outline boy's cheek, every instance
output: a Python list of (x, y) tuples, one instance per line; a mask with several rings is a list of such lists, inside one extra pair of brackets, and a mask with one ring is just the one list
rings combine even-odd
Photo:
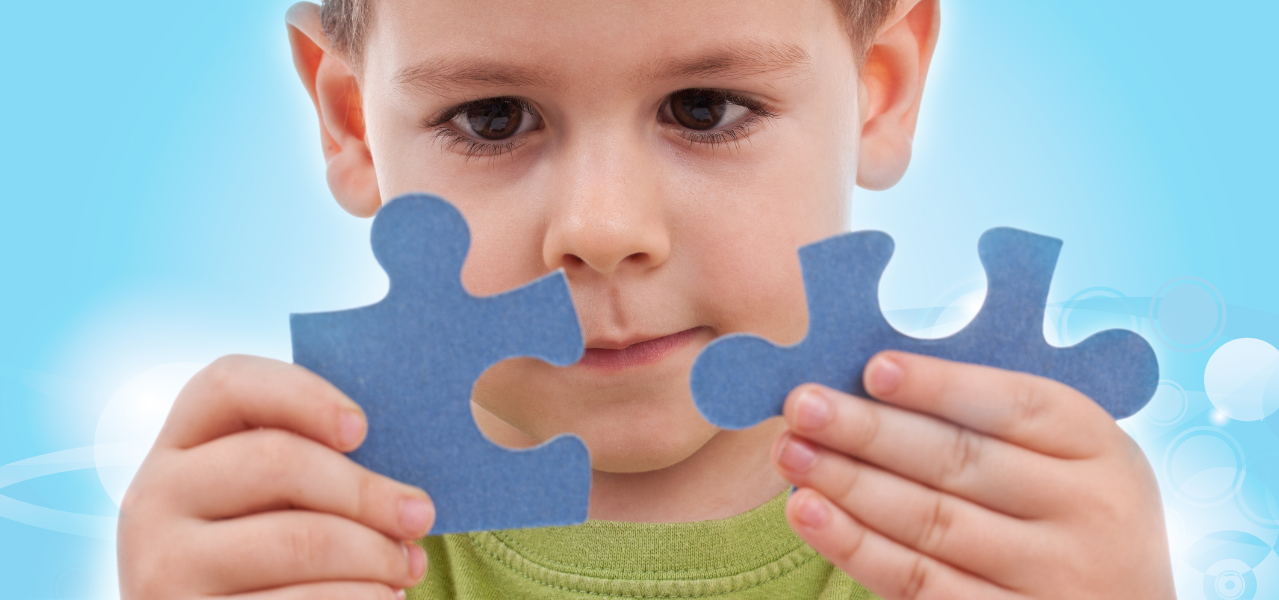
[(458, 201), (458, 205), (471, 230), (471, 244), (460, 274), (462, 284), (469, 293), (478, 296), (487, 296), (507, 291), (528, 283), (544, 275), (551, 270), (543, 259), (541, 238), (529, 230), (528, 226), (509, 218), (493, 218), (486, 209), (473, 206), (482, 202)]
[(717, 257), (703, 263), (690, 279), (689, 290), (695, 312), (706, 319), (705, 324), (713, 328), (716, 334), (749, 333), (764, 337), (777, 344), (788, 345), (800, 342), (805, 337), (808, 327), (807, 301), (797, 252), (792, 242), (744, 238), (742, 243), (726, 250), (706, 249), (706, 253)]

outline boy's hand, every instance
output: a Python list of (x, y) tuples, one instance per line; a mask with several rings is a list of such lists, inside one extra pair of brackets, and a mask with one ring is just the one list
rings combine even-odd
[(367, 429), (364, 415), (356, 404), (318, 376), (298, 366), (262, 358), (230, 356), (218, 360), (195, 376), (181, 392), (154, 446), (128, 489), (119, 515), (118, 554), (122, 599), (135, 600), (226, 597), (259, 600), (393, 599), (420, 580), (426, 569), (425, 553), (411, 541), (426, 534), (433, 522), (434, 509), (424, 492), (369, 471), (342, 455), (360, 445)]
[(1149, 465), (1137, 446), (1097, 404), (1068, 386), (1036, 376), (897, 352), (877, 355), (864, 370), (865, 389), (882, 404), (813, 385), (800, 386), (787, 399), (784, 413), (789, 428), (774, 448), (776, 466), (798, 489), (787, 505), (787, 520), (803, 539), (856, 580), (886, 599), (1117, 598), (1170, 598), (1174, 596), (1165, 527), (1158, 488)]

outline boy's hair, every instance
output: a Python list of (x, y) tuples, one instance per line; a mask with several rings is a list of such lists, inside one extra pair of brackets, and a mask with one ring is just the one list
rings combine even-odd
[[(320, 12), (323, 30), (336, 52), (346, 57), (357, 72), (361, 69), (368, 27), (371, 20), (374, 0), (323, 0)], [(895, 7), (897, 0), (832, 0), (859, 55), (859, 62), (863, 59), (877, 31)]]

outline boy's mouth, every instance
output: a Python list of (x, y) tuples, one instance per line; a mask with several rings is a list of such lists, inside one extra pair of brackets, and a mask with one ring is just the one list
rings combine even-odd
[[(700, 326), (657, 338), (632, 343), (621, 348), (587, 347), (579, 364), (589, 368), (608, 371), (625, 369), (654, 363), (691, 342), (700, 333), (709, 327)], [(596, 342), (596, 346), (604, 344)]]

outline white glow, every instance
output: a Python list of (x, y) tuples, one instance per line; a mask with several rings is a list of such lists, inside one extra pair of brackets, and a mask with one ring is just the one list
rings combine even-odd
[(149, 450), (154, 443), (176, 397), (188, 380), (205, 365), (198, 363), (173, 363), (152, 368), (131, 379), (114, 394), (101, 413), (95, 433), (94, 458), (99, 478), (108, 495), (119, 507), (127, 488)]

